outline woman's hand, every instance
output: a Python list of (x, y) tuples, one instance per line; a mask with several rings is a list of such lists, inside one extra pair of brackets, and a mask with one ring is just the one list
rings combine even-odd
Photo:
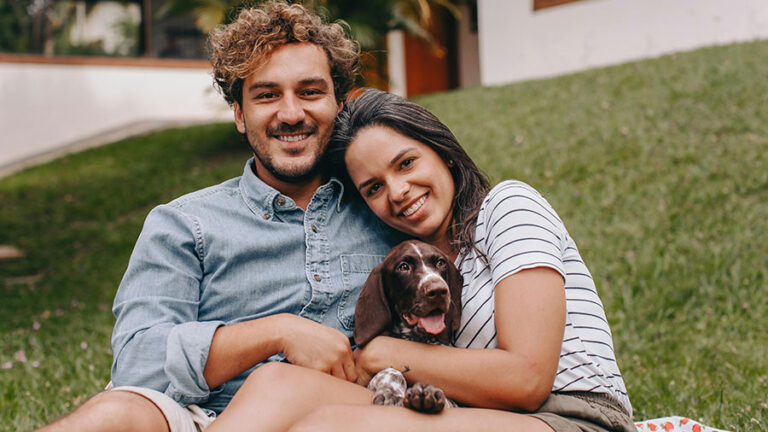
[(384, 336), (378, 336), (367, 343), (364, 348), (357, 348), (354, 352), (355, 365), (357, 374), (357, 383), (361, 385), (366, 386), (373, 376), (381, 370), (389, 366), (391, 362), (387, 364), (386, 356), (387, 352), (392, 353), (398, 340)]

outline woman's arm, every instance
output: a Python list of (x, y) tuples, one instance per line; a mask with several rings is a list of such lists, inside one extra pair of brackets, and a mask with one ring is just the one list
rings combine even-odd
[(554, 381), (564, 332), (566, 308), (563, 277), (558, 272), (546, 267), (537, 267), (508, 276), (497, 283), (495, 290), (495, 315), (498, 343), (497, 349), (467, 349), (423, 344), (386, 337), (377, 337), (356, 354), (361, 376), (369, 376), (386, 367), (392, 366), (404, 372), (409, 382), (422, 382), (435, 385), (443, 389), (447, 396), (461, 403), (477, 407), (532, 411), (538, 408), (549, 395)]

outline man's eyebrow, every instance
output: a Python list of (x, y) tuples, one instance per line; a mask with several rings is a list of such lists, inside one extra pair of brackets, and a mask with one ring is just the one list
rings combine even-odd
[(310, 78), (303, 79), (298, 82), (302, 86), (306, 86), (310, 85), (321, 86), (324, 88), (328, 88), (329, 86), (329, 82), (325, 79), (321, 77), (308, 77)]
[[(321, 87), (326, 90), (330, 86), (328, 81), (321, 77), (309, 77), (299, 81), (298, 84), (303, 87), (312, 85)], [(258, 81), (251, 84), (247, 89), (249, 92), (254, 90), (266, 88), (268, 89), (272, 89), (280, 87), (278, 83), (270, 81)]]

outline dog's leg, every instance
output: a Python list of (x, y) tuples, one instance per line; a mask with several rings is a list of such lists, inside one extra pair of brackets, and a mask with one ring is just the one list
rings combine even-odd
[(407, 383), (402, 373), (394, 368), (386, 368), (377, 373), (368, 384), (368, 389), (374, 392), (372, 403), (378, 405), (385, 405), (402, 406), (407, 386)]

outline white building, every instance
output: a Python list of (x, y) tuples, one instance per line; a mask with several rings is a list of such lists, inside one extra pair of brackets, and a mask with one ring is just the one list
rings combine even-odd
[[(388, 66), (392, 92), (408, 95), (479, 85), (495, 85), (562, 74), (706, 46), (768, 38), (768, 0), (477, 0), (476, 7), (464, 6), (461, 20), (457, 22), (448, 14), (438, 14), (434, 30), (445, 51), (443, 56), (436, 56), (432, 50), (409, 36), (398, 33), (390, 34)], [(0, 176), (27, 163), (35, 163), (60, 151), (67, 151), (105, 142), (125, 134), (175, 122), (201, 121), (232, 118), (230, 110), (211, 86), (212, 79), (206, 62), (201, 60), (165, 59), (63, 58), (0, 54)], [(175, 23), (146, 39), (153, 47), (150, 54), (160, 55), (163, 42), (170, 46), (172, 37), (183, 49), (193, 35)]]

